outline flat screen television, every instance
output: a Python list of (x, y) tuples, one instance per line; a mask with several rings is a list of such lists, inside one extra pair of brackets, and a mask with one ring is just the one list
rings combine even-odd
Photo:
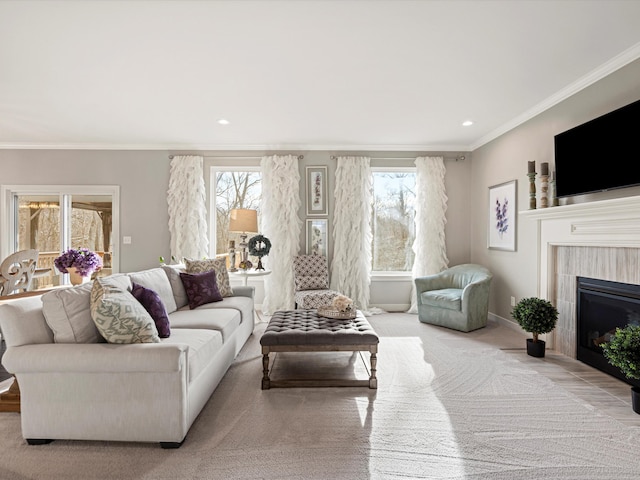
[(557, 197), (565, 197), (640, 185), (639, 151), (640, 143), (640, 100), (632, 103), (554, 136), (556, 188)]

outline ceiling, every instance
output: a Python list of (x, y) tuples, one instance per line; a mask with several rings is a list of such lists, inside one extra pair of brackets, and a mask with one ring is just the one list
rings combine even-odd
[[(515, 1), (327, 1), (142, 1), (0, 1), (0, 148), (196, 149), (201, 150), (318, 150), (471, 151), (640, 56), (640, 1)], [(228, 126), (216, 123), (221, 118), (230, 120)], [(473, 120), (473, 126), (462, 127), (464, 120)]]

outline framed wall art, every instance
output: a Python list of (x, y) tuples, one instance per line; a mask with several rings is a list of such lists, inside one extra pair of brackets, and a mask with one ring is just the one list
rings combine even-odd
[(497, 250), (516, 251), (516, 221), (517, 217), (516, 198), (516, 191), (517, 179), (504, 183), (489, 187), (489, 203), (488, 248)]
[(327, 177), (327, 166), (308, 166), (306, 169), (306, 189), (307, 193), (306, 197), (307, 211), (307, 216), (324, 216), (328, 214)]
[(314, 254), (326, 256), (328, 255), (328, 219), (307, 219), (306, 222), (307, 247), (306, 252), (309, 255)]

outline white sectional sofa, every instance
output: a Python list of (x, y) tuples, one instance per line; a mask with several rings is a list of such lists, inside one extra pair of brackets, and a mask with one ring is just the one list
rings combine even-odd
[(7, 346), (2, 363), (17, 379), (21, 393), (21, 412), (22, 434), (29, 444), (43, 444), (57, 439), (152, 442), (159, 442), (163, 448), (176, 448), (181, 445), (191, 426), (254, 329), (253, 287), (234, 287), (232, 296), (191, 309), (179, 275), (181, 266), (163, 266), (141, 272), (115, 275), (106, 279), (129, 289), (133, 281), (158, 293), (169, 315), (171, 334), (157, 343), (110, 344), (104, 341), (95, 328), (89, 310), (91, 284), (54, 290), (39, 296), (22, 298), (0, 305), (0, 327)]

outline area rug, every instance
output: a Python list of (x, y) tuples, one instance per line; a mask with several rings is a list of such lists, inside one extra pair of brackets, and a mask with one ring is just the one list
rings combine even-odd
[(382, 314), (368, 318), (381, 337), (378, 359), (378, 391), (360, 387), (322, 388), (260, 389), (262, 372), (259, 337), (267, 324), (260, 324), (191, 429), (180, 450), (163, 450), (158, 445), (112, 442), (58, 441), (42, 446), (28, 446), (21, 436), (19, 414), (0, 413), (0, 479), (407, 479), (506, 479), (609, 480), (638, 479), (640, 474), (640, 428), (624, 424), (590, 406), (520, 360), (521, 356), (486, 343), (479, 334), (467, 334), (422, 324), (411, 314)]

